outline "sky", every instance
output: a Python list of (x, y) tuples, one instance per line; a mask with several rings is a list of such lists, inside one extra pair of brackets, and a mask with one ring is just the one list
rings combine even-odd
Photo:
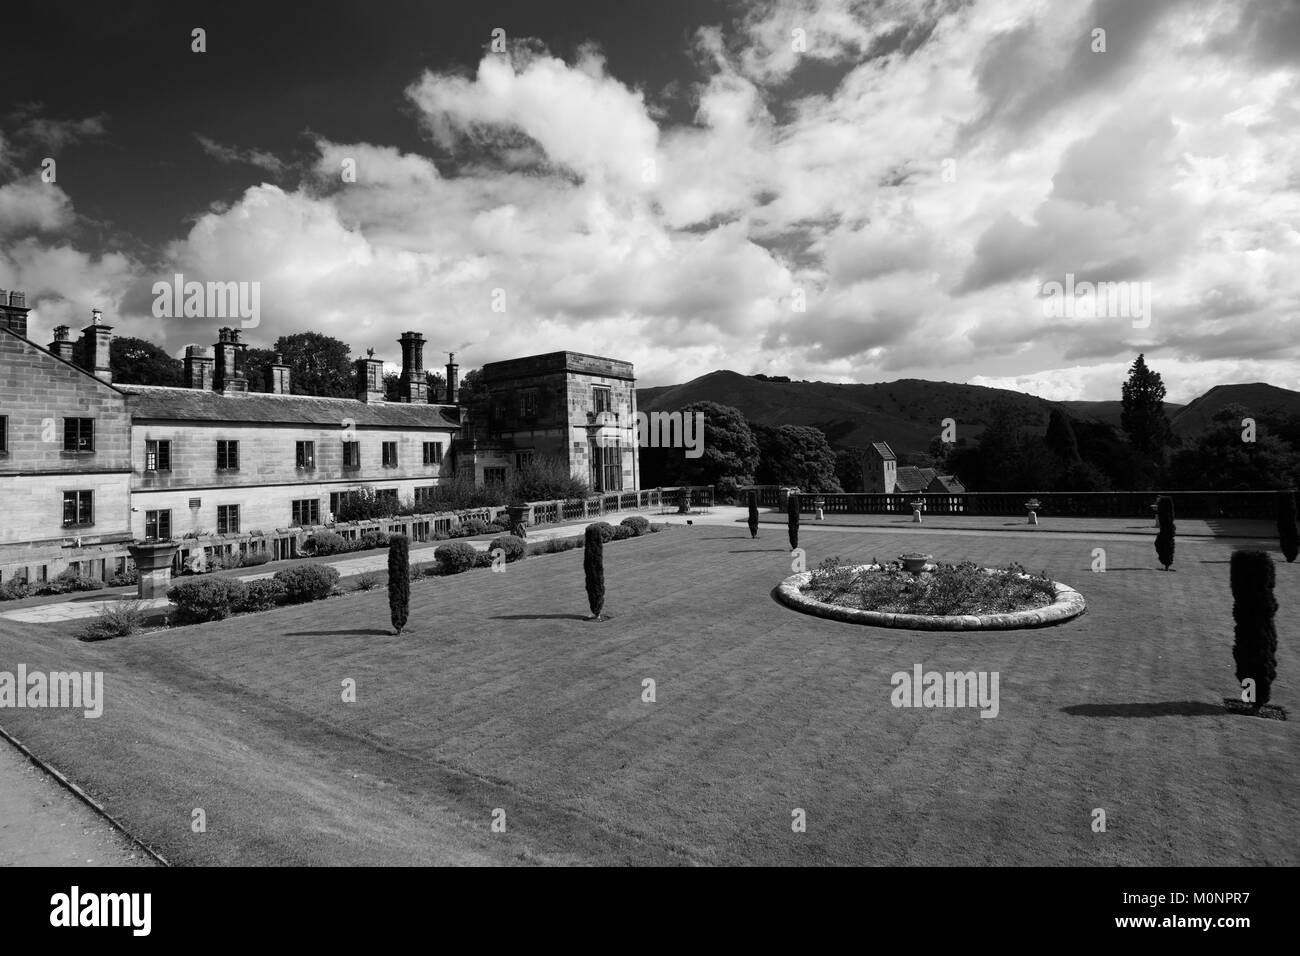
[[(242, 325), (244, 342), (268, 348), (279, 334), (319, 330), (396, 364), (401, 331), (422, 331), (430, 368), (454, 350), (462, 367), (563, 348), (633, 361), (640, 386), (675, 384), (718, 369), (842, 383), (918, 378), (1013, 388), (1052, 399), (1113, 400), (1137, 352), (1164, 378), (1170, 401), (1186, 402), (1216, 384), (1261, 381), (1300, 390), (1300, 0), (869, 0), (450, 3), (140, 3), (93, 6), (50, 1), (8, 13), (0, 104), (0, 287), (27, 291), (32, 339), (46, 343), (55, 324), (83, 328), (96, 307), (118, 334), (152, 339), (172, 352), (215, 341), (221, 325)], [(158, 289), (178, 274), (193, 282), (245, 283), (258, 292), (256, 317), (167, 316)], [(1066, 280), (1121, 285), (1144, 309), (1061, 307)]]

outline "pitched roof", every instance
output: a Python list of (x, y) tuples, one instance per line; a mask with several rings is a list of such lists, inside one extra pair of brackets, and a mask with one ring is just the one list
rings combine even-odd
[(370, 404), (352, 399), (247, 392), (228, 394), (200, 389), (122, 384), (117, 387), (128, 395), (128, 406), (134, 419), (185, 421), (209, 421), (307, 425), (337, 427), (346, 417), (361, 426), (458, 429), (458, 406), (385, 402)]
[(872, 448), (882, 459), (887, 461), (892, 460), (896, 460), (896, 456), (888, 444), (883, 442), (872, 443)]
[(895, 491), (901, 493), (923, 492), (937, 475), (937, 471), (931, 468), (919, 468), (911, 466), (897, 467)]
[(933, 479), (932, 484), (937, 482), (944, 491), (951, 493), (963, 493), (967, 490), (960, 480), (954, 475), (938, 475)]

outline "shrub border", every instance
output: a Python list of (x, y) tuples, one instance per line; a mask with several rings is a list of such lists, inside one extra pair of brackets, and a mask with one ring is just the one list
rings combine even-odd
[[(1047, 626), (1075, 618), (1086, 611), (1086, 602), (1080, 592), (1058, 581), (1052, 582), (1056, 592), (1054, 603), (1042, 608), (988, 615), (922, 615), (849, 608), (820, 601), (803, 594), (799, 589), (810, 581), (813, 572), (801, 572), (783, 579), (777, 590), (778, 600), (793, 610), (846, 623), (917, 630), (946, 631), (1007, 630)], [(878, 569), (879, 565), (870, 564), (852, 566), (853, 570)]]

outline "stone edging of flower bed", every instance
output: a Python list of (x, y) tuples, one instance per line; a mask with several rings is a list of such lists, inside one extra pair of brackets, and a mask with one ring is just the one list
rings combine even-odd
[[(1005, 630), (1046, 626), (1071, 619), (1085, 612), (1086, 602), (1079, 591), (1053, 580), (1056, 592), (1054, 603), (1042, 608), (1006, 613), (982, 615), (922, 615), (885, 612), (851, 608), (826, 603), (805, 595), (799, 590), (812, 578), (812, 572), (803, 572), (789, 576), (779, 585), (777, 596), (781, 602), (794, 610), (847, 623), (918, 630), (966, 631), (973, 630)], [(858, 567), (871, 568), (876, 565), (865, 565)]]

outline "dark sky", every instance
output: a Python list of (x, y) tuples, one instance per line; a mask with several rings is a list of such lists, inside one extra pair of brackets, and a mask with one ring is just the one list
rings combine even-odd
[[(336, 141), (365, 141), (442, 158), (422, 135), (403, 92), (425, 69), (473, 71), (498, 26), (510, 37), (539, 38), (557, 55), (570, 56), (582, 43), (597, 41), (626, 83), (658, 93), (693, 70), (687, 43), (697, 26), (720, 22), (727, 16), (726, 4), (710, 0), (657, 0), (653, 2), (439, 2), (435, 0), (287, 3), (218, 0), (211, 2), (139, 2), (100, 4), (61, 2), (24, 4), (6, 15), (2, 117), (39, 103), (42, 116), (58, 119), (104, 115), (109, 137), (73, 144), (57, 154), (59, 181), (81, 215), (105, 224), (104, 245), (141, 251), (137, 239), (150, 246), (185, 233), (187, 221), (214, 201), (233, 202), (248, 185), (248, 169), (204, 155), (195, 133), (224, 145), (262, 149), (284, 159), (308, 149), (308, 131)], [(206, 29), (207, 53), (191, 52), (191, 30)], [(690, 120), (690, 104), (677, 98), (678, 119)]]

